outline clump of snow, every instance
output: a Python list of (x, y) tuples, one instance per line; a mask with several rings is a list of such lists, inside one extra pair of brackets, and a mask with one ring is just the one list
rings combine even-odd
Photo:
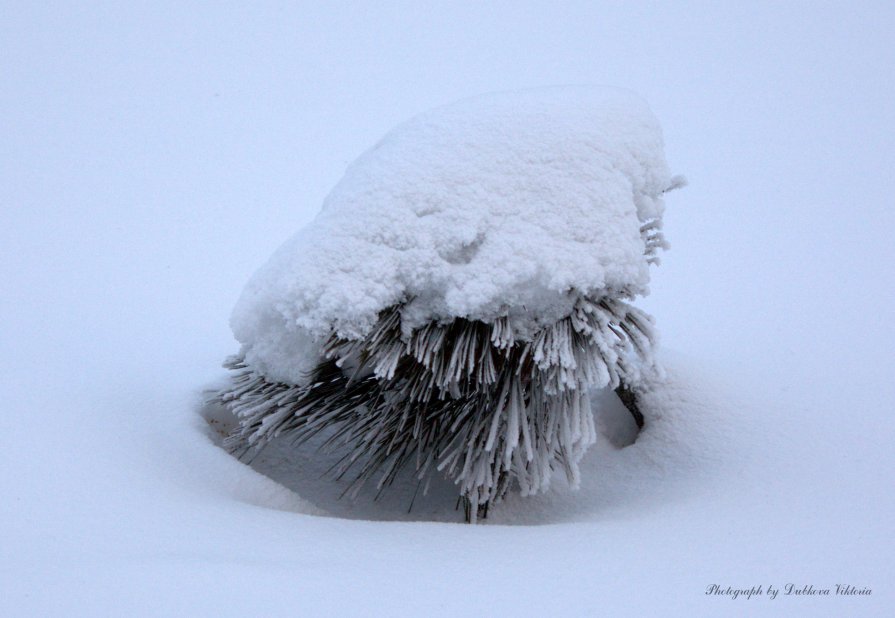
[(649, 242), (641, 227), (661, 225), (662, 193), (673, 184), (664, 159), (660, 127), (644, 101), (624, 90), (589, 87), (561, 87), (473, 97), (424, 113), (395, 128), (349, 167), (312, 224), (285, 243), (251, 279), (235, 309), (230, 322), (248, 363), (272, 379), (296, 383), (315, 361), (318, 341), (332, 332), (352, 340), (367, 334), (381, 310), (400, 302), (408, 303), (403, 314), (407, 329), (434, 320), (462, 317), (487, 321), (508, 314), (522, 332), (568, 315), (574, 300), (569, 294), (645, 294), (649, 276)]

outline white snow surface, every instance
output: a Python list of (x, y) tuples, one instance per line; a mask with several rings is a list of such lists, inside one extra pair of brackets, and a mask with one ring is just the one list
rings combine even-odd
[(366, 335), (381, 310), (405, 300), (404, 327), (409, 330), (428, 321), (462, 317), (487, 321), (509, 312), (518, 331), (523, 333), (566, 316), (571, 308), (570, 290), (595, 295), (645, 292), (650, 275), (640, 225), (663, 216), (662, 194), (672, 183), (664, 157), (661, 130), (655, 117), (639, 97), (623, 90), (603, 87), (555, 87), (476, 96), (426, 112), (398, 126), (350, 165), (313, 222), (279, 248), (267, 264), (252, 277), (234, 311), (231, 324), (250, 365), (274, 380), (297, 383), (316, 358), (313, 344), (334, 331), (349, 340)]
[[(352, 3), (350, 10), (327, 3), (6, 3), (0, 31), (0, 616), (453, 616), (886, 617), (895, 606), (894, 379), (895, 207), (895, 84), (894, 3), (613, 3)], [(224, 420), (203, 405), (203, 393), (227, 379), (219, 361), (235, 349), (227, 317), (247, 279), (279, 243), (312, 218), (353, 157), (406, 117), (469, 94), (556, 83), (611, 83), (642, 93), (662, 122), (669, 164), (691, 180), (685, 191), (670, 194), (664, 229), (672, 245), (640, 305), (657, 318), (668, 381), (649, 396), (647, 428), (634, 445), (619, 449), (625, 430), (601, 417), (598, 441), (582, 460), (582, 489), (570, 492), (557, 477), (548, 494), (510, 500), (473, 527), (434, 492), (407, 514), (410, 485), (378, 502), (338, 500), (341, 487), (319, 479), (327, 455), (274, 447), (252, 469), (218, 448), (215, 430)], [(780, 596), (706, 595), (709, 585), (738, 589), (774, 585)], [(789, 585), (831, 589), (830, 596), (784, 594)], [(836, 595), (835, 584), (871, 588), (870, 596)]]

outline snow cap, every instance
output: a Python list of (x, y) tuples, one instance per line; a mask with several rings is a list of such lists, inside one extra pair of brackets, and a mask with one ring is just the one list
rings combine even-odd
[(318, 359), (319, 345), (333, 332), (349, 340), (366, 335), (382, 309), (405, 302), (405, 330), (430, 321), (462, 317), (486, 321), (509, 314), (522, 337), (537, 327), (568, 315), (575, 292), (593, 295), (646, 294), (649, 275), (644, 223), (662, 221), (662, 193), (671, 186), (659, 124), (643, 100), (625, 90), (596, 87), (555, 87), (477, 96), (431, 110), (398, 126), (350, 165), (313, 222), (281, 246), (248, 283), (232, 314), (231, 325), (248, 364), (273, 380), (297, 384)]

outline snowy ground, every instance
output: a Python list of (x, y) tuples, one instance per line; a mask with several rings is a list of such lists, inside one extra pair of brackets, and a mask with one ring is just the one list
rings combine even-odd
[[(0, 615), (454, 615), (463, 612), (515, 615), (681, 615), (886, 616), (895, 600), (893, 466), (893, 210), (895, 151), (893, 9), (885, 3), (756, 5), (611, 8), (547, 3), (483, 8), (412, 5), (187, 9), (180, 6), (11, 7), (0, 24), (0, 273), (4, 403), (0, 412)], [(481, 526), (408, 520), (399, 504), (353, 505), (337, 501), (325, 485), (288, 475), (293, 463), (271, 453), (265, 470), (299, 490), (298, 494), (242, 465), (216, 446), (201, 393), (224, 377), (219, 361), (235, 350), (226, 320), (244, 281), (283, 239), (309, 220), (348, 162), (397, 122), (433, 105), (479, 92), (553, 83), (624, 85), (646, 96), (665, 129), (669, 163), (692, 184), (669, 198), (666, 233), (673, 246), (654, 276), (653, 295), (642, 305), (658, 318), (670, 381), (649, 403), (649, 428), (633, 446), (618, 450), (605, 438), (586, 457), (582, 490), (508, 502)], [(765, 589), (751, 598), (705, 595), (711, 585)], [(832, 589), (832, 597), (784, 595), (788, 584)], [(422, 506), (411, 519), (451, 520), (454, 514)], [(869, 596), (836, 596), (835, 584), (873, 589)]]

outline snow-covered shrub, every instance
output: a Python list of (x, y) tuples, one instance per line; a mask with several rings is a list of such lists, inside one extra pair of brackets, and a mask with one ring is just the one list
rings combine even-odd
[(475, 97), (430, 111), (397, 127), (350, 166), (313, 222), (282, 246), (248, 284), (233, 313), (232, 327), (243, 348), (226, 365), (233, 370), (231, 386), (219, 395), (241, 421), (227, 444), (243, 453), (286, 434), (298, 444), (327, 428), (348, 453), (335, 474), (355, 473), (355, 490), (368, 480), (384, 488), (402, 467), (412, 466), (422, 481), (443, 473), (457, 484), (471, 521), (515, 486), (528, 495), (545, 489), (555, 468), (562, 468), (575, 485), (579, 460), (595, 437), (589, 391), (615, 387), (636, 417), (636, 390), (655, 372), (653, 320), (628, 302), (647, 291), (649, 266), (665, 243), (661, 233), (664, 193), (680, 183), (667, 172), (659, 125), (640, 98), (615, 89), (576, 87), (543, 89)]

